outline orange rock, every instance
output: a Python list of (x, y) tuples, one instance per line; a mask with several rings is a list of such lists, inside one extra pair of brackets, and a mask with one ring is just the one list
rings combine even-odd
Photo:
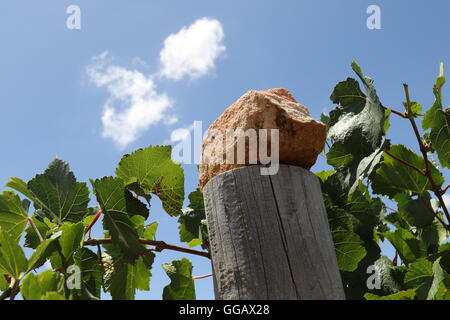
[[(250, 91), (245, 94), (212, 123), (208, 131), (209, 134), (203, 143), (202, 163), (199, 170), (201, 188), (213, 177), (223, 172), (247, 165), (255, 164), (255, 158), (251, 158), (249, 152), (249, 146), (257, 147), (257, 163), (264, 163), (259, 154), (259, 146), (261, 138), (259, 129), (269, 129), (267, 135), (267, 144), (268, 154), (271, 154), (271, 138), (270, 129), (279, 129), (279, 163), (294, 165), (309, 169), (315, 164), (317, 157), (324, 148), (326, 137), (326, 126), (322, 123), (311, 118), (306, 107), (298, 103), (288, 90), (279, 88), (263, 91)], [(253, 143), (249, 143), (251, 139), (246, 138), (245, 149), (245, 161), (237, 162), (237, 139), (226, 139), (228, 130), (235, 130), (240, 129), (244, 132), (251, 132), (253, 128), (257, 134)], [(233, 161), (227, 161), (226, 157), (231, 151), (234, 156)]]

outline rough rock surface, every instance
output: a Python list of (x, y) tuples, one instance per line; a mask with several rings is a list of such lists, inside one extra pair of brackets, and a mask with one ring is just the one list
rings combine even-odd
[[(249, 129), (254, 129), (259, 133), (258, 129), (279, 129), (279, 163), (294, 165), (309, 169), (316, 161), (319, 154), (323, 150), (326, 138), (326, 126), (322, 123), (311, 118), (307, 108), (296, 101), (289, 91), (280, 88), (263, 91), (250, 91), (245, 94), (212, 123), (208, 131), (209, 134), (203, 143), (202, 163), (200, 167), (200, 187), (202, 188), (209, 180), (223, 172), (250, 164), (248, 154), (249, 138), (245, 144), (246, 153), (245, 164), (233, 163), (228, 163), (225, 158), (224, 151), (233, 148), (236, 155), (236, 141), (221, 139), (210, 133), (215, 131), (220, 132), (225, 138), (227, 130), (241, 129), (245, 131)], [(270, 130), (267, 135), (268, 152), (270, 156)], [(258, 135), (258, 144), (260, 139)]]

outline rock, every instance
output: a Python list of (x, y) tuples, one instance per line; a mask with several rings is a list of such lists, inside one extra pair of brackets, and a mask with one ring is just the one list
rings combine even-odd
[[(229, 142), (225, 139), (227, 130), (243, 130), (254, 129), (257, 134), (257, 143), (252, 144), (259, 146), (261, 133), (260, 129), (279, 129), (279, 163), (294, 165), (309, 169), (315, 164), (317, 157), (324, 148), (326, 137), (326, 126), (322, 123), (311, 118), (306, 107), (298, 103), (288, 90), (279, 88), (263, 91), (250, 91), (245, 94), (212, 123), (208, 131), (208, 135), (203, 144), (202, 161), (199, 171), (201, 189), (213, 177), (226, 171), (254, 163), (249, 159), (249, 143), (245, 143), (245, 163), (237, 163), (235, 155), (234, 161), (227, 161), (225, 154), (231, 151), (236, 155), (237, 145), (236, 141), (229, 139)], [(271, 141), (270, 130), (267, 135), (268, 155), (271, 150)], [(258, 163), (266, 163), (261, 160), (258, 152)]]

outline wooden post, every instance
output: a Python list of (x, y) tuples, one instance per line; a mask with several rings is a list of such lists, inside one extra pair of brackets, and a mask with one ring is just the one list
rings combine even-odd
[(248, 166), (225, 172), (211, 179), (203, 189), (208, 226), (213, 267), (215, 273), (216, 299), (235, 300), (272, 300), (283, 299), (296, 300), (319, 299), (345, 299), (343, 288), (318, 178), (311, 172), (302, 168), (281, 164), (277, 175), (267, 176), (260, 175), (260, 166)]

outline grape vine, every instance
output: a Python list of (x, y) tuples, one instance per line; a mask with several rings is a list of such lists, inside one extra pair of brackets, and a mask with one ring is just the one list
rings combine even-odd
[[(372, 79), (364, 75), (359, 65), (354, 62), (352, 68), (358, 79), (348, 78), (335, 86), (330, 98), (335, 107), (329, 114), (321, 117), (328, 129), (326, 160), (333, 170), (318, 172), (347, 299), (389, 300), (408, 299), (450, 299), (450, 214), (444, 198), (450, 187), (441, 171), (450, 168), (450, 108), (443, 108), (442, 91), (445, 81), (443, 65), (433, 89), (435, 101), (425, 113), (420, 104), (411, 99), (408, 84), (402, 85), (405, 96), (404, 110), (385, 107), (379, 99)], [(210, 258), (208, 234), (202, 193), (197, 189), (188, 195), (189, 205), (185, 208), (184, 172), (180, 165), (171, 161), (171, 146), (150, 146), (123, 157), (118, 164), (115, 176), (89, 180), (90, 184), (78, 181), (66, 162), (54, 159), (45, 171), (27, 182), (12, 177), (0, 197), (0, 300), (14, 299), (18, 296), (30, 300), (102, 299), (102, 292), (108, 292), (113, 299), (133, 300), (137, 290), (149, 290), (155, 254), (168, 250)], [(192, 277), (192, 264), (186, 257), (161, 266), (171, 280), (162, 293), (162, 299), (195, 299), (194, 280), (206, 276)], [(180, 242), (187, 243), (185, 247), (171, 244), (156, 238), (158, 223), (151, 220), (150, 205), (153, 197), (159, 198), (166, 213), (178, 219)], [(392, 116), (408, 122), (418, 145), (419, 154), (401, 144), (393, 144), (388, 136)], [(382, 255), (382, 242), (391, 244), (395, 249), (395, 256)], [(91, 238), (91, 231), (102, 222), (103, 238)], [(51, 266), (42, 272), (43, 264)], [(375, 270), (373, 277), (368, 270)], [(91, 205), (94, 198), (98, 204)]]

